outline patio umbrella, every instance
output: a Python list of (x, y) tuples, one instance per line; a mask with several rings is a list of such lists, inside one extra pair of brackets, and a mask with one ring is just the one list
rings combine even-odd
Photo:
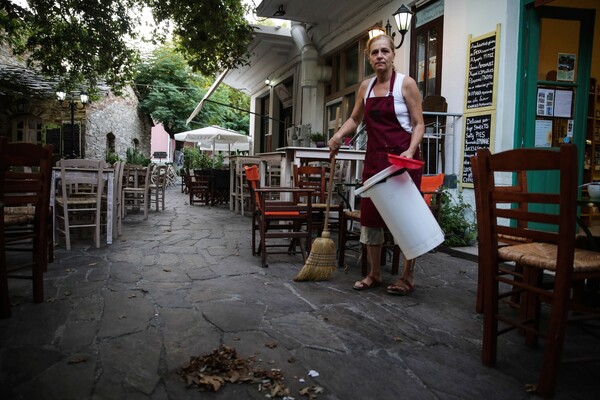
[(175, 134), (174, 136), (176, 141), (193, 142), (200, 143), (204, 145), (210, 144), (214, 155), (215, 152), (217, 144), (227, 144), (230, 152), (231, 150), (231, 145), (250, 143), (250, 137), (228, 129), (213, 125), (207, 127)]

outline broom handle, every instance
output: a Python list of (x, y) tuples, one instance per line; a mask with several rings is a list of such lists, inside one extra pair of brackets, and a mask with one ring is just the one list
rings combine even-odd
[[(324, 231), (329, 231), (329, 216), (331, 199), (332, 197), (333, 179), (335, 171), (335, 154), (331, 156), (330, 167), (330, 173), (329, 177), (327, 198), (325, 219), (324, 226)], [(338, 124), (340, 111), (339, 106), (336, 110), (334, 134), (338, 132)]]

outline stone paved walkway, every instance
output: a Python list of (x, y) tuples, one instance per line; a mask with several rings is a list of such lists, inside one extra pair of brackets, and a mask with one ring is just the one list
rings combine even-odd
[[(250, 254), (250, 219), (231, 212), (227, 207), (190, 206), (178, 187), (167, 190), (167, 209), (143, 219), (141, 214), (129, 214), (123, 223), (123, 235), (112, 244), (95, 250), (88, 241), (78, 241), (68, 253), (61, 244), (45, 278), (46, 303), (32, 304), (30, 281), (10, 281), (13, 317), (0, 322), (0, 399), (258, 399), (266, 396), (251, 385), (228, 385), (216, 394), (187, 389), (175, 372), (191, 357), (206, 354), (223, 344), (236, 348), (241, 357), (255, 356), (261, 367), (281, 369), (294, 398), (299, 399), (298, 389), (315, 384), (325, 388), (319, 399), (530, 399), (523, 387), (536, 381), (542, 350), (526, 348), (515, 332), (501, 338), (498, 368), (487, 368), (480, 363), (482, 317), (474, 313), (476, 263), (439, 252), (426, 254), (417, 261), (417, 290), (407, 298), (388, 296), (383, 287), (367, 292), (354, 291), (351, 284), (359, 278), (359, 268), (354, 265), (325, 282), (295, 283), (292, 279), (304, 264), (298, 256), (272, 256), (267, 269), (259, 267), (259, 259)], [(600, 393), (599, 369), (565, 364), (559, 377), (557, 399), (593, 399)], [(569, 344), (567, 351), (599, 352), (599, 344), (578, 339), (579, 332), (569, 332), (578, 349)], [(318, 371), (319, 377), (307, 377), (310, 370)], [(385, 277), (389, 283), (393, 279), (386, 268)]]

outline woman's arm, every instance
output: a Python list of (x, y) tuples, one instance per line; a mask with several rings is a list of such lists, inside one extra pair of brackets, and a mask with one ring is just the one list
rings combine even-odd
[(402, 91), (410, 116), (412, 128), (411, 142), (408, 149), (400, 155), (410, 158), (413, 158), (414, 154), (416, 153), (424, 135), (424, 122), (422, 110), (422, 104), (420, 94), (416, 83), (414, 79), (408, 76), (406, 76), (403, 81), (402, 87)]

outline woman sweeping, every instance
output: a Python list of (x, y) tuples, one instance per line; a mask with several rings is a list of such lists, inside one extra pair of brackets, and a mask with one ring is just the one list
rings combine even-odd
[[(363, 118), (367, 128), (368, 141), (362, 177), (363, 182), (390, 165), (387, 157), (388, 153), (399, 155), (409, 158), (420, 159), (419, 146), (424, 134), (424, 125), (420, 95), (415, 80), (395, 71), (393, 64), (395, 53), (392, 38), (386, 35), (380, 35), (369, 40), (366, 51), (369, 61), (376, 73), (376, 77), (362, 81), (358, 94), (358, 98), (352, 113), (339, 130), (328, 142), (332, 154), (336, 154), (343, 142), (344, 136), (354, 134)], [(384, 235), (383, 230), (385, 223), (370, 199), (364, 197), (361, 201), (361, 229), (360, 242), (366, 245), (368, 258), (370, 265), (370, 273), (363, 279), (354, 283), (354, 289), (363, 291), (382, 285), (382, 273), (380, 261)], [(414, 260), (405, 260), (403, 274), (396, 282), (387, 287), (387, 292), (396, 295), (407, 295), (414, 290)], [(422, 171), (418, 170), (408, 170), (416, 186), (420, 187)]]

